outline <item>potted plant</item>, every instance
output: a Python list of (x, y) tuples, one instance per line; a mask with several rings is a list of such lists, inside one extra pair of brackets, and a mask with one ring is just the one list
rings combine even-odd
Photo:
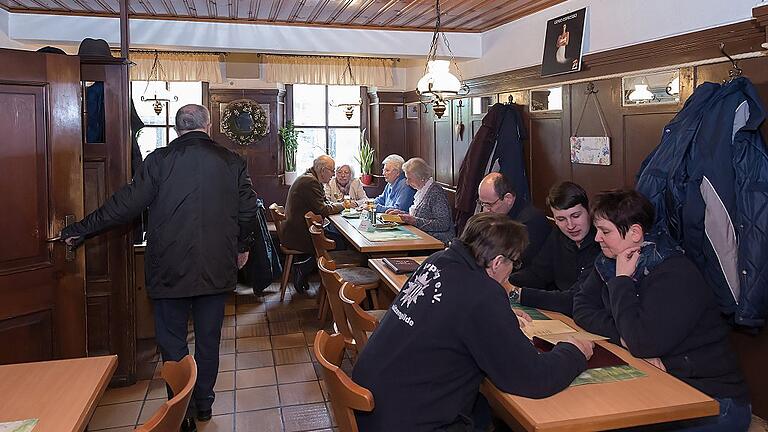
[(279, 134), (282, 140), (283, 144), (285, 160), (285, 185), (291, 185), (297, 176), (296, 169), (296, 153), (298, 146), (298, 135), (303, 132), (296, 130), (292, 121), (287, 121), (285, 126), (279, 129)]
[(373, 181), (373, 177), (371, 171), (374, 158), (374, 151), (369, 142), (365, 137), (366, 130), (364, 128), (360, 134), (360, 141), (359, 154), (356, 158), (360, 164), (361, 174), (361, 182), (366, 185), (371, 185)]

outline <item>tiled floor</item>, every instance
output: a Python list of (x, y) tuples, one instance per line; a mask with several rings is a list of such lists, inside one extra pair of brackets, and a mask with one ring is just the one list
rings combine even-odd
[[(327, 390), (321, 376), (319, 365), (314, 362), (311, 346), (315, 334), (321, 325), (317, 319), (316, 283), (307, 295), (293, 295), (290, 286), (284, 302), (279, 302), (279, 285), (273, 285), (266, 290), (264, 295), (254, 298), (246, 289), (233, 296), (226, 308), (220, 355), (220, 367), (216, 387), (216, 400), (213, 407), (214, 418), (209, 422), (198, 422), (198, 431), (247, 431), (270, 432), (329, 431), (336, 425), (331, 414)], [(159, 375), (159, 359), (154, 346), (150, 342), (140, 353), (138, 369), (139, 381), (133, 386), (108, 390), (102, 399), (89, 425), (89, 431), (127, 431), (147, 420), (164, 401), (166, 397), (164, 384)], [(194, 337), (190, 332), (190, 351), (194, 351)], [(345, 359), (345, 369), (350, 367), (349, 361)]]

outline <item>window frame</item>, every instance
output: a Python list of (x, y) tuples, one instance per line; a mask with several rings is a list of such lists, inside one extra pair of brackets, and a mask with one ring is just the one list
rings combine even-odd
[(310, 84), (324, 87), (325, 108), (324, 119), (325, 126), (307, 126), (297, 123), (297, 117), (294, 107), (294, 103), (296, 99), (296, 93), (295, 86), (300, 84), (286, 84), (286, 95), (285, 106), (286, 120), (293, 121), (295, 129), (307, 129), (320, 130), (324, 129), (325, 133), (325, 154), (329, 154), (330, 144), (330, 129), (355, 129), (361, 132), (364, 130), (368, 131), (369, 124), (369, 112), (363, 108), (368, 106), (368, 90), (367, 86), (358, 86), (361, 103), (359, 110), (360, 123), (355, 126), (329, 126), (329, 115), (331, 106), (329, 104), (329, 87), (333, 85), (321, 84)]

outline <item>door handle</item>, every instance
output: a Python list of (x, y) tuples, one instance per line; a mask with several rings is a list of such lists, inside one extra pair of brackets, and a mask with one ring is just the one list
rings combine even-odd
[[(46, 239), (46, 243), (53, 243), (62, 242), (65, 246), (65, 261), (69, 262), (75, 260), (76, 256), (75, 251), (73, 247), (65, 243), (60, 233), (58, 236), (51, 237)], [(75, 215), (64, 215), (62, 229), (67, 226), (75, 222)]]

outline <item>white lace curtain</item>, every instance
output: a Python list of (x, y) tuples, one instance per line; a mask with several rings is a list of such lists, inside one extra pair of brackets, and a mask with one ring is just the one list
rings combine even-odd
[(136, 64), (129, 68), (131, 80), (182, 81), (202, 81), (212, 83), (223, 83), (220, 66), (220, 55), (208, 53), (194, 53), (158, 52), (158, 65), (156, 72), (152, 72), (155, 56), (155, 52), (132, 52), (129, 59)]
[(355, 85), (383, 87), (393, 87), (393, 59), (376, 58), (297, 56), (270, 55), (265, 54), (261, 56), (264, 67), (264, 78), (267, 82), (291, 84)]

